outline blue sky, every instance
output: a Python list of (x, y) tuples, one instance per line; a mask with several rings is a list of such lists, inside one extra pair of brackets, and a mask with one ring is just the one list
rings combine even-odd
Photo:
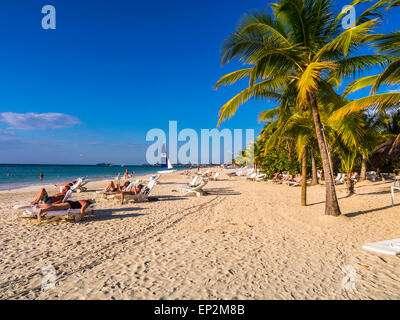
[[(211, 88), (219, 77), (239, 67), (236, 63), (222, 67), (220, 63), (220, 48), (224, 38), (232, 32), (243, 14), (252, 10), (265, 8), (268, 1), (255, 0), (239, 1), (235, 0), (193, 1), (171, 0), (136, 1), (120, 0), (107, 1), (49, 0), (3, 0), (0, 5), (1, 64), (0, 87), (0, 163), (36, 163), (91, 164), (102, 162), (141, 164), (145, 162), (146, 134), (152, 128), (167, 129), (169, 120), (178, 120), (178, 129), (191, 128), (196, 130), (216, 128), (219, 108), (246, 84), (215, 90)], [(263, 126), (257, 122), (257, 112), (273, 107), (269, 102), (258, 101), (247, 104), (229, 121), (220, 128), (254, 128), (257, 134)], [(42, 7), (47, 4), (56, 6), (57, 30), (42, 30)], [(383, 31), (399, 30), (399, 9), (394, 9), (383, 27)], [(337, 1), (338, 9), (349, 2)]]

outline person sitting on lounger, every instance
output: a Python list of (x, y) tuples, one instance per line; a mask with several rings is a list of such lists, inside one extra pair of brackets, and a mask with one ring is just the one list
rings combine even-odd
[(279, 182), (280, 181), (282, 176), (280, 172), (278, 172), (274, 174), (273, 182), (274, 181)]
[(115, 186), (113, 181), (111, 181), (107, 187), (103, 190), (103, 193), (112, 194), (116, 194), (122, 192), (120, 191), (125, 191), (126, 189), (130, 184), (130, 182), (129, 181), (125, 182), (125, 183), (122, 187), (118, 184)]
[(138, 184), (138, 185), (134, 187), (129, 191), (121, 191), (121, 204), (123, 204), (125, 196), (126, 195), (136, 195), (140, 193), (144, 187), (142, 184)]
[(302, 177), (301, 174), (300, 175), (299, 173), (295, 175), (295, 178), (290, 180), (290, 182), (299, 182), (300, 181)]
[(35, 205), (40, 203), (47, 204), (61, 203), (70, 187), (69, 186), (65, 186), (61, 192), (53, 196), (49, 196), (45, 188), (42, 188), (39, 192), (37, 196), (34, 201), (31, 202), (31, 205)]
[(67, 201), (64, 203), (58, 203), (46, 204), (38, 207), (40, 208), (38, 215), (38, 220), (40, 220), (41, 216), (45, 213), (51, 211), (57, 211), (73, 209), (80, 209), (80, 215), (81, 221), (84, 217), (84, 215), (86, 208), (87, 208), (92, 204), (94, 203), (94, 200), (82, 200), (78, 201)]
[(293, 176), (291, 174), (287, 174), (285, 178), (282, 180), (280, 180), (280, 183), (289, 182), (293, 180)]

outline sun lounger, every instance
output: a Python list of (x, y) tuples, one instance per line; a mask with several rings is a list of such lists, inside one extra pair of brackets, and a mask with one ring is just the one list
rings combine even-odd
[(363, 249), (369, 250), (372, 251), (379, 253), (391, 255), (400, 255), (400, 239), (395, 239), (393, 240), (388, 240), (380, 242), (372, 243), (368, 243), (363, 245)]
[[(38, 206), (36, 205), (32, 205), (29, 203), (30, 204), (15, 205), (13, 208), (13, 209), (18, 210), (20, 210), (32, 208)], [(62, 202), (66, 202), (69, 198), (71, 198), (73, 192), (72, 190), (68, 190), (63, 199)]]
[(218, 177), (219, 177), (220, 173), (216, 172), (215, 174), (214, 172), (211, 178), (212, 180), (217, 181)]
[[(139, 180), (134, 181), (136, 182), (131, 182), (125, 190), (125, 191), (129, 191), (141, 181)], [(113, 193), (111, 192), (104, 192), (103, 190), (99, 190), (95, 192), (98, 194), (101, 194), (108, 195), (106, 194), (110, 195), (110, 193)]]
[(335, 184), (343, 184), (345, 183), (346, 175), (342, 173), (338, 173), (338, 175), (334, 181)]
[[(149, 195), (153, 189), (157, 182), (156, 180), (151, 180), (146, 187), (142, 188), (141, 192), (138, 194), (134, 195), (128, 194), (124, 194), (124, 199), (129, 201), (133, 201), (132, 200), (136, 202), (148, 200)], [(121, 197), (121, 194), (114, 194), (116, 195), (111, 195), (106, 198), (109, 200), (119, 198)]]
[(201, 180), (201, 181), (199, 185), (191, 187), (187, 186), (182, 186), (178, 187), (176, 191), (179, 191), (183, 193), (183, 195), (189, 196), (192, 195), (196, 195), (198, 198), (203, 193), (203, 189), (206, 184), (207, 186), (208, 180), (206, 179)]
[(392, 202), (392, 206), (394, 206), (394, 191), (396, 190), (400, 191), (400, 187), (398, 186), (396, 186), (396, 181), (394, 185), (394, 186), (391, 187), (391, 192)]
[(288, 186), (300, 186), (302, 182), (302, 178), (298, 179), (300, 180), (288, 181)]
[(366, 176), (368, 177), (366, 178), (374, 182), (377, 180), (375, 179), (379, 177), (377, 173), (374, 171), (369, 171), (371, 172), (367, 172)]
[(265, 174), (258, 174), (255, 179), (255, 181), (259, 181), (257, 182), (261, 181), (266, 180), (264, 179), (268, 176)]
[[(84, 187), (89, 181), (85, 181), (85, 178), (78, 178), (76, 182), (73, 186), (71, 186), (70, 190), (72, 190), (74, 192), (84, 192), (88, 190), (86, 189), (88, 188)], [(64, 187), (64, 186), (62, 186), (60, 187), (60, 191), (61, 193)]]
[(246, 178), (249, 180), (255, 180), (257, 176), (257, 173), (253, 173), (251, 174)]
[[(71, 218), (74, 218), (75, 221), (80, 221), (80, 217), (81, 211), (80, 209), (67, 209), (69, 210), (64, 210), (50, 211), (46, 212), (41, 216), (44, 217), (60, 217), (67, 216)], [(28, 209), (23, 212), (21, 217), (26, 218), (37, 218), (40, 209), (38, 208), (31, 208), (33, 209)], [(90, 206), (85, 209), (85, 213), (91, 210), (93, 216), (94, 212), (94, 208), (95, 204), (91, 204)]]

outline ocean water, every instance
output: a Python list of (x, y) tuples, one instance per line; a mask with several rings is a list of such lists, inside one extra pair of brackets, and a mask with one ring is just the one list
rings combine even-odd
[[(51, 183), (69, 182), (71, 180), (80, 177), (86, 177), (90, 180), (99, 180), (111, 178), (115, 178), (118, 174), (124, 174), (126, 169), (128, 169), (129, 173), (135, 172), (135, 176), (141, 176), (151, 174), (161, 170), (159, 167), (149, 166), (127, 166), (123, 167), (119, 166), (108, 167), (89, 165), (16, 165), (0, 164), (0, 190), (8, 190), (30, 185), (43, 185)], [(41, 171), (44, 175), (44, 180), (40, 181), (40, 175)], [(185, 167), (179, 167), (179, 169), (185, 169)]]

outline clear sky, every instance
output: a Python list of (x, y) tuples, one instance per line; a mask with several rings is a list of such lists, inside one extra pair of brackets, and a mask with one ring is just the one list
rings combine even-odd
[[(212, 86), (223, 75), (238, 68), (235, 63), (222, 67), (220, 63), (220, 48), (224, 38), (232, 32), (243, 14), (252, 10), (265, 8), (268, 1), (260, 0), (147, 1), (119, 0), (2, 0), (0, 6), (0, 31), (2, 48), (0, 55), (0, 163), (35, 163), (90, 164), (105, 162), (140, 164), (145, 163), (146, 133), (153, 128), (167, 129), (169, 120), (178, 120), (178, 129), (191, 128), (198, 130), (215, 128), (220, 107), (246, 84), (213, 90)], [(274, 106), (264, 101), (246, 103), (230, 121), (224, 123), (221, 128), (254, 128), (257, 134), (263, 126), (257, 122), (257, 112)], [(42, 7), (48, 3), (56, 8), (56, 30), (42, 30)], [(400, 25), (399, 11), (396, 7), (385, 23), (383, 31), (398, 30)], [(337, 10), (349, 2), (337, 1)]]

